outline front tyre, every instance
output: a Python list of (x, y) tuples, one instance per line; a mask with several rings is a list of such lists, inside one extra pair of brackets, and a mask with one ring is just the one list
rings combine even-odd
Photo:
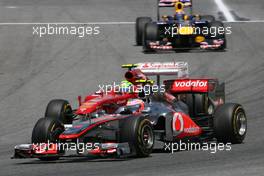
[(131, 149), (135, 152), (137, 157), (146, 157), (150, 155), (152, 151), (154, 144), (154, 134), (152, 126), (149, 120), (146, 118), (142, 116), (143, 117), (133, 117), (126, 119), (123, 123), (120, 134), (121, 136), (121, 142), (128, 142)]
[(218, 142), (228, 143), (229, 142), (235, 144), (237, 144), (242, 143), (245, 138), (247, 131), (247, 120), (246, 116), (245, 111), (241, 105), (233, 103), (228, 103), (222, 105), (216, 109), (214, 120), (214, 126), (215, 136)]
[[(211, 39), (216, 40), (220, 39), (224, 41), (222, 42), (224, 42), (220, 48), (217, 49), (220, 50), (225, 50), (227, 45), (226, 42), (226, 40), (225, 31), (223, 31), (222, 30), (225, 30), (224, 24), (222, 22), (218, 21), (214, 21), (210, 23), (210, 28), (213, 29), (214, 32), (211, 33), (210, 36)], [(222, 31), (222, 32), (220, 34), (220, 31)]]
[(149, 17), (138, 17), (136, 20), (136, 24), (135, 28), (137, 29), (135, 29), (136, 35), (136, 44), (139, 46), (143, 45), (142, 44), (142, 39), (144, 31), (144, 29), (146, 24), (151, 22), (153, 20)]
[(155, 51), (151, 48), (150, 47), (149, 42), (157, 42), (159, 39), (159, 32), (158, 25), (155, 23), (147, 23), (145, 26), (145, 30), (143, 36), (143, 51), (146, 52), (150, 52)]
[(73, 111), (72, 113), (72, 109), (68, 101), (67, 100), (59, 99), (54, 99), (49, 102), (46, 108), (45, 117), (48, 118), (52, 118), (56, 119), (60, 121), (64, 124), (71, 124), (73, 119), (72, 117)]
[[(33, 144), (48, 143), (56, 143), (58, 139), (60, 134), (64, 131), (64, 127), (62, 123), (61, 125), (61, 122), (55, 119), (51, 118), (40, 118), (35, 125), (33, 129), (32, 134), (31, 140)], [(38, 158), (41, 160), (48, 161), (56, 160), (60, 158), (57, 156), (52, 156), (50, 157), (42, 157)]]

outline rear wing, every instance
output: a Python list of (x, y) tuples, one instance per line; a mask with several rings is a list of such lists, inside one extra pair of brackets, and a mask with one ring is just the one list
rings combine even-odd
[(160, 21), (160, 8), (165, 7), (174, 7), (177, 2), (178, 4), (178, 2), (182, 3), (184, 8), (189, 7), (190, 7), (191, 13), (191, 14), (193, 13), (192, 6), (192, 0), (157, 0), (157, 21)]
[(146, 76), (167, 75), (175, 75), (179, 78), (189, 77), (189, 72), (188, 63), (186, 62), (146, 62), (144, 63), (138, 63), (136, 68), (141, 70)]
[(157, 76), (157, 83), (159, 86), (160, 82), (160, 76), (163, 75), (174, 75), (178, 78), (186, 78), (189, 76), (189, 72), (188, 63), (186, 62), (143, 62), (145, 63), (130, 64), (122, 65), (122, 68), (128, 68), (129, 71), (134, 70), (139, 70), (146, 76)]
[(179, 2), (183, 3), (184, 7), (192, 7), (192, 0), (159, 0), (159, 2), (158, 6), (161, 7), (174, 7), (177, 2)]
[(209, 97), (215, 100), (220, 98), (223, 101), (225, 101), (225, 83), (218, 83), (220, 82), (216, 79), (210, 79), (200, 78), (196, 79), (192, 78), (183, 78), (185, 79), (180, 79), (168, 80), (164, 81), (165, 89), (170, 92), (173, 93), (208, 93)]

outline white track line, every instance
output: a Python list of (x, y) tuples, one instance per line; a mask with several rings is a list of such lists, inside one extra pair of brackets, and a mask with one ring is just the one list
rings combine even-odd
[(222, 0), (214, 0), (220, 11), (222, 11), (227, 21), (232, 22), (236, 21), (235, 20), (231, 13), (230, 12), (228, 8), (223, 2)]
[(251, 21), (222, 21), (225, 23), (264, 23), (264, 20), (253, 20)]
[(15, 9), (19, 7), (13, 6), (6, 6), (5, 8), (11, 9)]
[(16, 23), (0, 23), (0, 25), (49, 25), (47, 24), (52, 25), (126, 25), (135, 24), (135, 22), (82, 22), (84, 23), (78, 22), (56, 22), (46, 23), (48, 22), (42, 23), (29, 23), (23, 22), (20, 22)]
[[(13, 23), (9, 22), (11, 23), (0, 23), (0, 26), (19, 25), (133, 25), (136, 23), (134, 22), (83, 22), (85, 23), (77, 22), (79, 23), (71, 22), (64, 22), (66, 23), (60, 22), (55, 22), (47, 23), (49, 22), (41, 23), (29, 23), (23, 22), (17, 23)], [(264, 20), (253, 20), (251, 21), (222, 21), (225, 23), (264, 23)]]

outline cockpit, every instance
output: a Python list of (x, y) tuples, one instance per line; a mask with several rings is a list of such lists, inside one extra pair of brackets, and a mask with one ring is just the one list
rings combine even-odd
[(116, 112), (116, 114), (133, 114), (139, 112), (141, 112), (144, 108), (144, 102), (140, 99), (131, 99), (130, 101), (129, 99), (126, 105), (126, 106), (119, 107)]

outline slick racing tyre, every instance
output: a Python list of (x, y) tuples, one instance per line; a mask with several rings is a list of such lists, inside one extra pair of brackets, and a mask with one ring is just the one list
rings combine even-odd
[(210, 23), (210, 28), (214, 29), (213, 31), (215, 32), (211, 32), (210, 38), (213, 39), (221, 39), (225, 42), (224, 43), (220, 48), (217, 49), (222, 50), (226, 49), (226, 39), (225, 32), (221, 33), (218, 31), (223, 31), (218, 29), (222, 29), (220, 28), (225, 29), (224, 24), (222, 22), (218, 21), (214, 21)]
[(158, 34), (159, 35), (158, 29), (158, 25), (155, 23), (147, 23), (145, 26), (145, 30), (143, 36), (143, 48), (144, 52), (154, 51), (152, 50), (154, 49), (151, 49), (148, 42), (151, 41), (153, 41), (154, 42), (159, 40)]
[(208, 21), (206, 22), (211, 23), (215, 21), (215, 17), (211, 15), (202, 15), (201, 18), (201, 20)]
[(154, 134), (152, 126), (149, 120), (143, 116), (137, 117), (131, 116), (123, 121), (121, 128), (120, 135), (120, 141), (123, 142), (128, 142), (131, 150), (133, 151), (131, 152), (135, 152), (137, 157), (146, 157), (150, 155), (152, 151), (154, 144)]
[(72, 116), (72, 109), (68, 101), (60, 99), (54, 99), (49, 102), (46, 108), (45, 117), (48, 118), (54, 118), (60, 121), (64, 124), (71, 124), (73, 119)]
[(145, 24), (149, 23), (153, 20), (149, 17), (138, 17), (136, 20), (136, 24), (135, 29), (136, 27), (135, 31), (136, 29), (136, 45), (141, 46), (142, 44), (142, 39), (145, 26)]
[(229, 142), (234, 144), (238, 143), (242, 143), (246, 135), (247, 131), (247, 120), (246, 116), (245, 111), (241, 105), (232, 103), (226, 103), (228, 104), (224, 104), (217, 108), (215, 113), (214, 120), (214, 128), (215, 136), (218, 142), (228, 143)]
[[(60, 134), (64, 131), (64, 127), (62, 123), (61, 125), (61, 122), (55, 119), (51, 118), (40, 118), (35, 125), (33, 129), (32, 134), (31, 140), (33, 144), (48, 143), (46, 142), (52, 143), (56, 143)], [(48, 161), (60, 159), (59, 158), (58, 156), (53, 156), (51, 157), (41, 157), (38, 159)]]

